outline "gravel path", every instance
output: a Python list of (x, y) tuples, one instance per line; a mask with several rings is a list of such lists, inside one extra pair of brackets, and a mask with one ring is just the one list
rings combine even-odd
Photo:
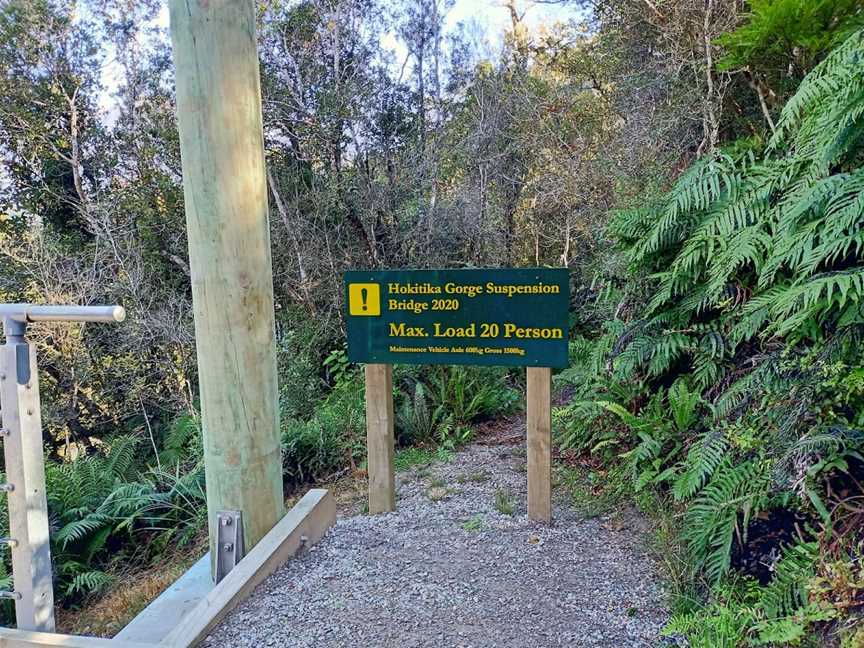
[[(260, 586), (203, 644), (209, 647), (283, 646), (288, 647), (521, 647), (572, 646), (622, 648), (662, 645), (657, 635), (667, 616), (655, 564), (639, 545), (646, 532), (645, 522), (631, 511), (613, 519), (584, 519), (563, 501), (555, 502), (553, 526), (530, 524), (525, 513), (525, 463), (523, 446), (477, 446), (462, 451), (451, 461), (399, 474), (397, 478), (397, 512), (373, 517), (362, 515), (343, 516), (318, 545), (285, 565)], [(515, 509), (512, 515), (500, 512), (509, 502)]]

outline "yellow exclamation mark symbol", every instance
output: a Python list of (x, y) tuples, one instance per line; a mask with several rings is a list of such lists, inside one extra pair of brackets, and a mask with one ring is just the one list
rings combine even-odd
[(353, 283), (348, 285), (349, 316), (379, 316), (381, 313), (380, 298), (380, 285), (376, 283)]

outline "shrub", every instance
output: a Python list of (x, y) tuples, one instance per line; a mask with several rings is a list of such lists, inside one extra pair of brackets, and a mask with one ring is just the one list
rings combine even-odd
[(426, 387), (419, 381), (414, 384), (413, 393), (410, 397), (406, 394), (401, 400), (401, 404), (396, 413), (396, 434), (397, 440), (401, 445), (424, 444), (432, 442), (441, 427), (449, 425), (449, 419), (441, 406), (436, 407), (431, 404)]
[(362, 385), (358, 377), (336, 389), (321, 403), (308, 420), (286, 417), (282, 418), (282, 431), (283, 463), (286, 480), (292, 483), (297, 483), (323, 479), (356, 462), (365, 453), (365, 408)]
[(315, 404), (320, 400), (326, 384), (323, 378), (326, 368), (323, 362), (322, 350), (327, 348), (327, 338), (322, 338), (321, 332), (302, 310), (290, 310), (281, 316), (276, 341), (280, 406), (283, 417), (305, 419), (310, 417)]
[(434, 402), (451, 416), (454, 424), (465, 424), (511, 411), (521, 399), (520, 394), (507, 383), (507, 371), (493, 367), (479, 367), (457, 366), (455, 367), (434, 367), (429, 376), (430, 390)]

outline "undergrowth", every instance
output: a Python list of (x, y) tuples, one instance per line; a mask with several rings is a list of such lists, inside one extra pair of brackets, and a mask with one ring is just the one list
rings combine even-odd
[[(864, 310), (864, 108), (864, 32), (855, 32), (808, 75), (782, 112), (775, 133), (765, 147), (748, 140), (698, 159), (658, 201), (618, 213), (607, 232), (619, 249), (627, 274), (602, 273), (587, 291), (594, 297), (571, 342), (571, 366), (555, 380), (572, 399), (554, 413), (558, 442), (566, 453), (584, 457), (610, 493), (623, 491), (653, 508), (667, 552), (674, 613), (665, 633), (685, 636), (693, 648), (756, 645), (786, 646), (861, 645), (864, 592), (860, 580), (864, 530)], [(576, 493), (594, 489), (590, 482), (577, 483)]]

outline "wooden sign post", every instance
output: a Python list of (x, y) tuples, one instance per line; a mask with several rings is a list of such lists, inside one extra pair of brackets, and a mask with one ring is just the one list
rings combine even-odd
[(383, 364), (366, 364), (365, 371), (366, 415), (367, 431), (367, 459), (369, 502), (368, 506), (370, 515), (395, 510), (394, 428), (394, 412), (392, 392), (392, 366)]
[(365, 364), (368, 472), (369, 482), (369, 513), (374, 514), (395, 510), (394, 421), (392, 363), (527, 366), (527, 435), (528, 517), (534, 521), (551, 522), (551, 368), (567, 365), (568, 281), (567, 269), (508, 269), (353, 271), (345, 274), (349, 360)]
[(527, 439), (528, 517), (533, 520), (550, 522), (552, 517), (551, 504), (551, 369), (543, 367), (528, 367), (527, 372), (527, 402), (526, 406), (527, 426)]

